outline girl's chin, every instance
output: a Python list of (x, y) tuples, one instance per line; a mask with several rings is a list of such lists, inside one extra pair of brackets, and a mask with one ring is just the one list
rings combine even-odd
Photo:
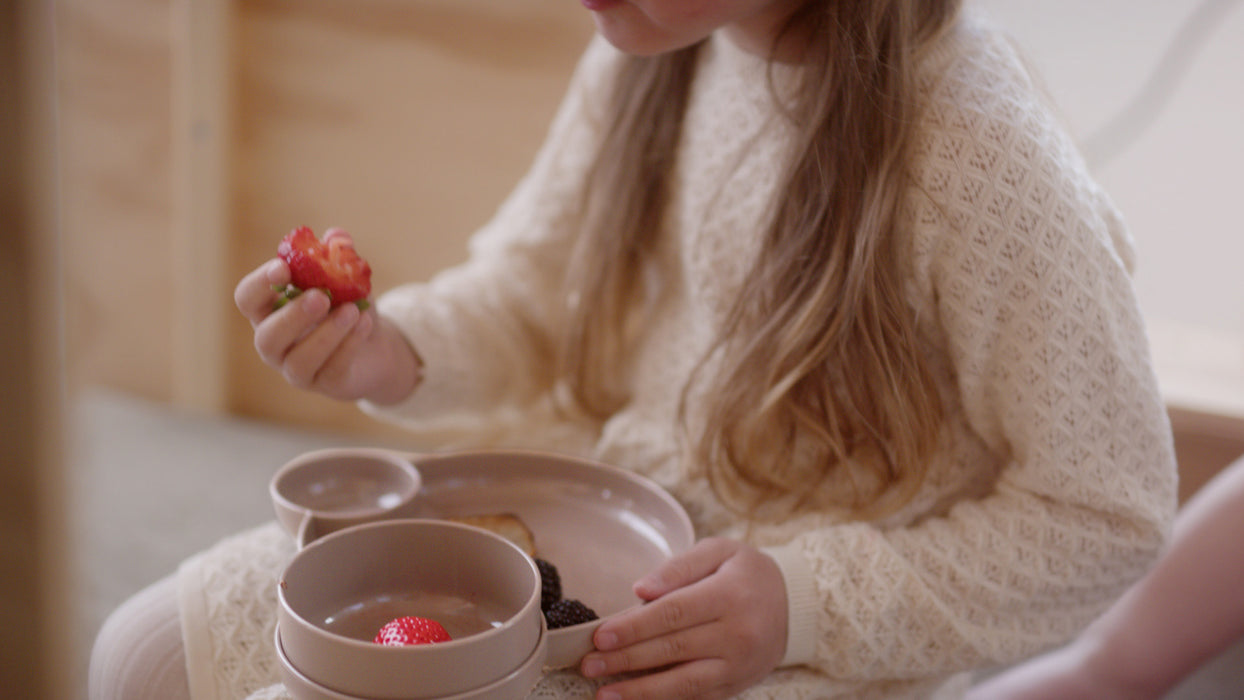
[(594, 12), (602, 12), (613, 8), (623, 3), (625, 0), (580, 0), (582, 5), (588, 10)]
[[(703, 37), (695, 36), (682, 37), (664, 32), (641, 13), (628, 5), (626, 11), (614, 12), (595, 12), (593, 16), (598, 34), (620, 51), (635, 56), (653, 56), (670, 52), (693, 43)], [(583, 2), (614, 2), (620, 6), (627, 5), (626, 0), (583, 0)]]

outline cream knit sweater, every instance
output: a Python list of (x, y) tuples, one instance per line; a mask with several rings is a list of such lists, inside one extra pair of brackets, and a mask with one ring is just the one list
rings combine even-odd
[[(918, 498), (882, 523), (853, 523), (830, 511), (751, 529), (750, 540), (773, 555), (784, 572), (791, 604), (786, 664), (743, 698), (929, 697), (958, 672), (1017, 659), (1069, 638), (1148, 568), (1164, 542), (1176, 502), (1171, 439), (1129, 276), (1133, 250), (1122, 224), (1008, 43), (983, 24), (966, 18), (930, 56), (922, 85), (930, 106), (919, 131), (915, 182), (908, 194), (910, 301), (947, 410), (941, 444)], [(590, 46), (535, 164), (489, 225), (472, 239), (470, 261), (424, 284), (400, 287), (379, 298), (378, 309), (401, 327), (427, 364), (425, 380), (408, 401), (396, 407), (364, 409), (418, 429), (465, 428), (494, 442), (578, 453), (635, 470), (659, 482), (685, 505), (701, 535), (743, 536), (745, 524), (720, 504), (695, 464), (678, 449), (675, 412), (680, 389), (711, 339), (753, 257), (789, 131), (773, 108), (763, 62), (715, 36), (703, 49), (679, 154), (674, 193), (650, 276), (653, 318), (629, 366), (620, 367), (633, 399), (602, 424), (554, 425), (547, 410), (547, 343), (559, 308), (558, 279), (571, 246), (568, 214), (599, 135), (601, 100), (619, 54), (601, 40)], [(266, 652), (271, 614), (264, 587), (288, 545), (266, 528), (231, 539), (182, 566), (183, 617), (193, 673), (209, 697), (241, 697), (274, 681)], [(577, 675), (565, 673), (545, 678), (533, 697), (564, 697), (589, 692)], [(281, 697), (280, 686), (270, 686), (255, 697)], [(777, 72), (778, 86), (789, 84), (792, 68)]]

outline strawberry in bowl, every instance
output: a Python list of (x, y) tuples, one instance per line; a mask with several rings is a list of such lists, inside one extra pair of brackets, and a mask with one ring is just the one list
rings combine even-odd
[(278, 292), (277, 309), (306, 290), (321, 289), (329, 298), (333, 307), (354, 302), (361, 309), (367, 309), (367, 298), (371, 290), (371, 269), (367, 261), (357, 254), (350, 236), (344, 232), (332, 232), (321, 241), (309, 227), (302, 226), (293, 230), (280, 241), (277, 253), (290, 269), (291, 279), (289, 284), (273, 287)]
[(379, 630), (373, 643), (391, 646), (400, 646), (435, 643), (452, 640), (450, 636), (441, 624), (431, 619), (413, 616), (406, 616), (392, 620)]

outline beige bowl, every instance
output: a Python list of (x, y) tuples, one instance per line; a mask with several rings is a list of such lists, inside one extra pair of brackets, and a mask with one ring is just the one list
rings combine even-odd
[[(384, 700), (439, 698), (469, 692), (505, 678), (528, 662), (543, 640), (539, 574), (532, 560), (513, 544), (496, 535), (474, 527), (443, 521), (406, 519), (381, 521), (352, 527), (320, 538), (302, 549), (284, 571), (278, 589), (281, 645), (290, 665), (314, 684), (345, 695)], [(406, 614), (439, 620), (454, 639), (448, 642), (400, 647), (382, 646), (371, 641), (383, 623)]]
[(284, 529), (302, 546), (316, 537), (352, 526), (385, 518), (409, 516), (415, 507), (414, 499), (421, 486), (420, 473), (405, 456), (378, 448), (332, 448), (304, 453), (282, 466), (270, 480), (269, 491), (277, 518)]
[[(437, 700), (512, 700), (525, 697), (539, 680), (543, 672), (543, 660), (547, 651), (547, 635), (543, 630), (537, 646), (519, 668), (492, 683), (458, 694), (442, 697)], [(293, 667), (284, 651), (279, 625), (275, 634), (274, 645), (280, 665), (281, 677), (287, 691), (294, 700), (364, 700), (368, 699), (337, 692), (315, 683)]]

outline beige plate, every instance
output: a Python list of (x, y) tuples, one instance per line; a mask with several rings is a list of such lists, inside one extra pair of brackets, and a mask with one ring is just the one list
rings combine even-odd
[[(508, 512), (519, 516), (533, 532), (538, 556), (554, 564), (559, 572), (565, 597), (579, 599), (604, 618), (640, 603), (631, 589), (633, 582), (673, 555), (691, 547), (695, 536), (687, 512), (666, 492), (651, 481), (623, 469), (546, 453), (511, 451), (470, 452), (410, 456), (423, 478), (418, 517), (443, 517)], [(592, 647), (591, 635), (599, 622), (549, 631), (548, 668), (575, 666)]]

